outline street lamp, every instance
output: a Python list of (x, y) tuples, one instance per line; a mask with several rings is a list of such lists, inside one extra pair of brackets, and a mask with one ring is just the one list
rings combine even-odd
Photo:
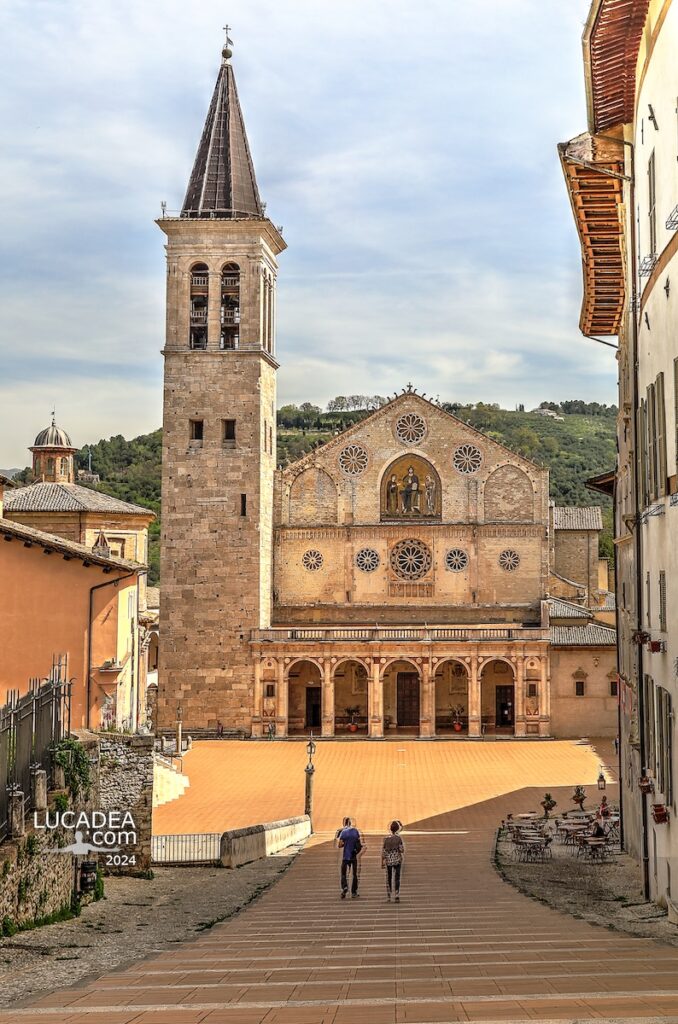
[(308, 762), (305, 768), (305, 809), (304, 813), (311, 819), (311, 831), (312, 829), (313, 791), (313, 782), (315, 769), (313, 763), (313, 756), (316, 751), (316, 744), (313, 738), (313, 733), (311, 732), (306, 746), (306, 750), (308, 757)]
[(606, 789), (606, 780), (603, 769), (603, 767), (601, 764), (599, 775), (597, 781), (597, 786), (598, 790), (603, 791)]

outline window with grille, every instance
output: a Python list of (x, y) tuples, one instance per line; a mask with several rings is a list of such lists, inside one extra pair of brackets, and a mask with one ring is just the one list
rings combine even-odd
[(610, 680), (610, 697), (618, 697), (618, 681), (615, 679)]
[(527, 683), (527, 696), (533, 698), (537, 697), (537, 683)]
[(575, 695), (578, 697), (585, 697), (585, 682), (582, 680), (575, 680)]
[(660, 630), (666, 633), (667, 627), (666, 589), (666, 575), (665, 571), (660, 571), (659, 576), (659, 614)]

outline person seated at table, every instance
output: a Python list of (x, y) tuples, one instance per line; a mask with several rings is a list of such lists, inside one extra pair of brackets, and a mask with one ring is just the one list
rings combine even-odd
[(593, 822), (590, 833), (593, 838), (605, 838), (606, 834), (601, 821), (598, 817)]
[(599, 809), (599, 815), (603, 818), (609, 818), (611, 813), (611, 809), (608, 803), (607, 795), (603, 795)]

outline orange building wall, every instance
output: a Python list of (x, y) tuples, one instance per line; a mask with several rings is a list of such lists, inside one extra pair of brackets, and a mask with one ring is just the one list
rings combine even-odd
[[(30, 677), (46, 677), (51, 667), (53, 655), (68, 654), (68, 676), (73, 680), (71, 723), (73, 729), (86, 725), (86, 677), (90, 588), (101, 583), (112, 584), (94, 592), (93, 613), (92, 665), (99, 666), (108, 658), (118, 658), (118, 624), (119, 595), (138, 584), (135, 576), (122, 580), (117, 588), (112, 583), (124, 575), (123, 571), (103, 572), (103, 568), (92, 564), (86, 569), (80, 559), (65, 560), (57, 551), (47, 555), (38, 544), (28, 548), (18, 539), (0, 541), (0, 702), (5, 702), (8, 690), (17, 689), (26, 692)], [(91, 689), (91, 726), (97, 727), (101, 693), (97, 681), (107, 678), (95, 672)], [(117, 682), (114, 675), (105, 682), (108, 689)]]

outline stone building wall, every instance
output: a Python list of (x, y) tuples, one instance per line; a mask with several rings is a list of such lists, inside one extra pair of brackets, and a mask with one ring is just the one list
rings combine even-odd
[[(618, 698), (611, 693), (611, 685), (616, 679), (616, 647), (600, 647), (562, 648), (552, 647), (550, 652), (551, 668), (551, 714), (552, 734), (558, 738), (591, 737), (612, 737), (617, 734), (618, 718)], [(584, 682), (584, 696), (576, 696), (576, 681)]]
[(590, 604), (594, 594), (598, 589), (598, 565), (599, 561), (598, 544), (598, 533), (594, 531), (556, 530), (554, 538), (554, 568), (557, 573), (576, 583), (580, 584), (588, 590), (587, 599)]

